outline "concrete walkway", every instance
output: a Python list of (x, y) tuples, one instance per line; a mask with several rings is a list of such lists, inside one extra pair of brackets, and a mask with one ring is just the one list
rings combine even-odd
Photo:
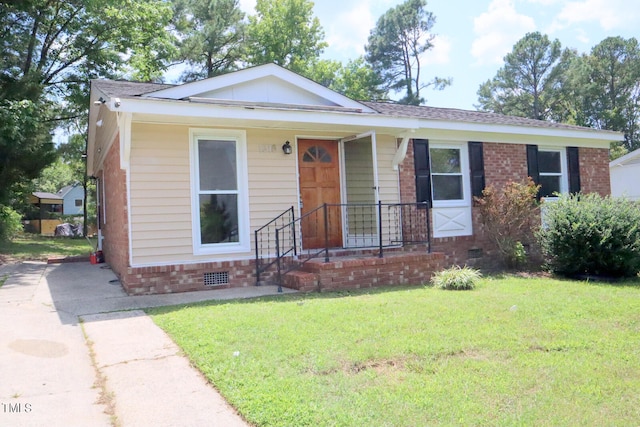
[(34, 262), (0, 266), (0, 279), (7, 277), (5, 284), (0, 289), (0, 425), (15, 426), (210, 426), (243, 426), (247, 425), (197, 370), (192, 367), (171, 339), (148, 318), (141, 309), (146, 308), (210, 300), (248, 298), (277, 293), (277, 288), (270, 286), (215, 290), (167, 295), (143, 296), (126, 296), (112, 271), (104, 264), (77, 263), (53, 265)]

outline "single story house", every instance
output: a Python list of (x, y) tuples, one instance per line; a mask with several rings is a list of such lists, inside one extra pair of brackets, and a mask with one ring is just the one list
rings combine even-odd
[(84, 188), (80, 183), (76, 182), (76, 183), (64, 187), (57, 192), (57, 195), (61, 197), (63, 201), (63, 206), (62, 211), (63, 215), (83, 215), (84, 197)]
[(640, 149), (638, 149), (610, 162), (611, 195), (615, 197), (626, 197), (631, 200), (640, 200)]
[[(100, 245), (108, 262), (129, 294), (176, 292), (220, 287), (248, 286), (284, 277), (285, 285), (305, 289), (329, 289), (427, 281), (433, 271), (453, 263), (462, 264), (489, 251), (472, 198), (488, 185), (501, 186), (510, 181), (524, 181), (529, 175), (542, 185), (543, 195), (573, 191), (610, 193), (608, 145), (622, 136), (617, 133), (475, 111), (355, 101), (272, 63), (190, 83), (178, 85), (92, 80), (87, 153), (88, 175), (97, 180)], [(297, 272), (291, 266), (310, 260)]]

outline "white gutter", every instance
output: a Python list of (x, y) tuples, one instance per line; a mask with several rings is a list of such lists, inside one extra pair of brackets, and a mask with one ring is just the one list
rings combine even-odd
[(411, 117), (397, 117), (366, 113), (298, 110), (292, 109), (271, 109), (267, 107), (220, 105), (184, 101), (134, 98), (123, 98), (107, 104), (112, 111), (180, 117), (188, 117), (213, 118), (221, 120), (243, 120), (270, 123), (282, 123), (313, 124), (337, 126), (360, 126), (371, 129), (395, 129), (402, 132), (408, 129), (414, 129), (418, 132), (429, 131), (447, 131), (502, 134), (579, 139), (606, 142), (612, 142), (623, 138), (621, 133), (588, 129), (566, 129), (480, 123), (426, 119)]

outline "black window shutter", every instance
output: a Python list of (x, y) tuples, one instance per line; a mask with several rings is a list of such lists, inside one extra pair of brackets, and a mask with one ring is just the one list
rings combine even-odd
[(579, 151), (578, 147), (567, 147), (568, 179), (569, 177), (569, 193), (579, 193), (581, 189), (580, 179), (579, 164)]
[(537, 145), (526, 145), (527, 154), (527, 158), (528, 176), (533, 179), (534, 183), (539, 184), (539, 178), (538, 155), (538, 149)]
[(469, 153), (470, 169), (472, 193), (473, 197), (481, 197), (485, 186), (484, 162), (483, 157), (483, 142), (471, 141), (468, 143)]
[(431, 189), (429, 151), (428, 140), (420, 139), (413, 139), (414, 151), (414, 156), (416, 191), (416, 203), (428, 202), (430, 206), (431, 198)]

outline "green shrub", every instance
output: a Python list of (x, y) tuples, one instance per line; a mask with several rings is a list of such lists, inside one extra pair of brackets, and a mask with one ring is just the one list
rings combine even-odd
[(7, 206), (0, 205), (0, 241), (4, 241), (13, 239), (18, 233), (22, 232), (23, 228), (21, 221), (21, 215), (15, 211), (11, 208)]
[(543, 255), (547, 265), (552, 272), (566, 276), (595, 275), (615, 278), (636, 276), (640, 269), (640, 205), (623, 198), (602, 197), (596, 194), (562, 196), (556, 201), (546, 203), (543, 209), (543, 226), (537, 234)]
[(431, 282), (437, 288), (449, 290), (469, 290), (474, 289), (478, 280), (480, 279), (481, 275), (479, 271), (466, 266), (464, 267), (455, 266), (436, 273), (432, 278)]

